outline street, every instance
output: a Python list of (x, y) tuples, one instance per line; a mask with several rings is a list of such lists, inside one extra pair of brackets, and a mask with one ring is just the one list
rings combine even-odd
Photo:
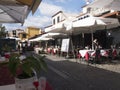
[[(69, 61), (70, 60), (57, 60), (59, 61), (55, 60), (55, 61), (48, 58), (50, 57), (45, 57), (47, 58), (45, 59), (48, 65), (48, 70), (46, 74), (46, 72), (42, 72), (41, 75), (46, 77), (51, 86), (52, 86), (54, 90), (119, 90), (120, 88), (120, 74), (118, 73), (113, 72), (98, 68), (91, 66), (78, 63)], [(56, 57), (56, 59), (58, 58), (60, 57)]]

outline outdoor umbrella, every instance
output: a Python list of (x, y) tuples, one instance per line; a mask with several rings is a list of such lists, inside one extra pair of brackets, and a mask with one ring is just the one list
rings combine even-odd
[(67, 37), (67, 34), (61, 33), (47, 33), (46, 39), (47, 38), (58, 38)]
[(77, 32), (84, 33), (90, 33), (91, 31), (94, 32), (97, 30), (101, 30), (113, 28), (118, 27), (120, 24), (118, 20), (119, 19), (109, 18), (96, 17), (91, 16), (80, 20), (78, 20), (74, 22), (73, 21), (72, 28), (74, 28), (70, 30), (74, 30), (71, 32), (75, 33), (79, 33)]
[(15, 39), (16, 41), (20, 41), (21, 39), (17, 37), (5, 37), (8, 39)]
[(88, 7), (101, 8), (109, 9), (113, 10), (120, 11), (120, 0), (95, 0), (86, 7)]
[(0, 0), (0, 23), (22, 23), (23, 24), (25, 19), (28, 15), (30, 12), (31, 10), (33, 15), (34, 13), (38, 7), (41, 1), (42, 0)]
[(45, 41), (52, 40), (52, 38), (40, 37), (36, 38), (32, 40), (28, 40), (30, 41), (34, 41), (32, 42), (37, 41)]
[(24, 5), (21, 5), (17, 6), (19, 5), (15, 6), (10, 6), (6, 5), (8, 6), (0, 5), (0, 22), (3, 23), (24, 23), (24, 18), (25, 20), (28, 10), (28, 6)]
[(45, 36), (48, 36), (48, 34), (44, 34), (36, 38), (28, 40), (33, 42), (38, 41), (43, 41), (52, 40), (54, 38), (49, 38)]
[(95, 32), (97, 30), (103, 30), (113, 28), (120, 26), (120, 24), (118, 20), (119, 19), (107, 18), (97, 17), (89, 16), (91, 17), (87, 17), (83, 19), (73, 22), (72, 27), (73, 28), (69, 30), (73, 30), (72, 31), (73, 34), (86, 33), (91, 33), (92, 37), (91, 36), (92, 40), (92, 48), (93, 46), (93, 32)]

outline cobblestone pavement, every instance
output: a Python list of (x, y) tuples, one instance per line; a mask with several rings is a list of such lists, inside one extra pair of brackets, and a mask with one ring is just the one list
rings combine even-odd
[(88, 64), (84, 62), (77, 62), (80, 60), (72, 59), (66, 59), (62, 57), (59, 57), (50, 55), (46, 55), (46, 59), (45, 59), (48, 65), (48, 71), (47, 73), (43, 72), (42, 71), (41, 75), (45, 76), (50, 83), (54, 90), (119, 90), (120, 88), (120, 77), (119, 68), (120, 66), (117, 61), (113, 61), (115, 62), (113, 63), (106, 64), (108, 63), (102, 64)]

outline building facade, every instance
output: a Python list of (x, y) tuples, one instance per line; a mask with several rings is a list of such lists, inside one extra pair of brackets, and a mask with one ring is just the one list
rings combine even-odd
[[(52, 16), (52, 25), (49, 25), (51, 26), (45, 28), (45, 31), (48, 32), (67, 33), (70, 37), (71, 35), (71, 38), (73, 42), (73, 47), (74, 45), (76, 49), (77, 47), (78, 46), (82, 46), (83, 48), (88, 45), (91, 45), (94, 38), (97, 38), (98, 39), (100, 43), (103, 48), (110, 48), (110, 45), (113, 44), (114, 40), (117, 40), (112, 38), (116, 38), (110, 35), (108, 35), (109, 30), (111, 30), (118, 27), (119, 25), (114, 26), (114, 24), (118, 24), (118, 22), (117, 22), (113, 24), (110, 20), (110, 18), (113, 19), (111, 18), (115, 19), (119, 19), (119, 12), (117, 11), (112, 10), (108, 9), (100, 8), (90, 8), (86, 7), (88, 4), (87, 5), (82, 7), (83, 9), (83, 10), (80, 14), (73, 18), (72, 14), (70, 15), (69, 13), (69, 16), (61, 11), (58, 12)], [(104, 18), (108, 18), (109, 20), (105, 22), (107, 25), (111, 25), (114, 27), (112, 27), (109, 29), (108, 29), (103, 26), (105, 28), (101, 29), (100, 29), (98, 25), (101, 25), (94, 22), (92, 26), (91, 23), (91, 21), (84, 20), (91, 17), (96, 18), (96, 17), (100, 18), (100, 17), (104, 19)], [(93, 33), (92, 30), (92, 29), (95, 29)], [(103, 37), (101, 38), (100, 36), (102, 35)], [(76, 22), (78, 22), (78, 24), (77, 24)], [(76, 23), (76, 27), (75, 24), (75, 22)], [(83, 25), (84, 23), (85, 25), (85, 26)], [(95, 19), (90, 19), (93, 20)], [(80, 22), (83, 21), (82, 23)], [(96, 28), (95, 26), (96, 23)], [(102, 23), (102, 20), (101, 21)], [(89, 23), (91, 24), (88, 24)], [(92, 33), (94, 34), (91, 34)]]
[[(99, 3), (96, 2), (96, 6), (98, 5), (98, 7), (93, 7), (89, 7), (89, 4), (83, 7), (83, 10), (87, 12), (88, 13), (92, 14), (93, 16), (107, 18), (113, 18), (118, 19), (118, 20), (120, 24), (120, 11), (118, 11), (108, 8), (103, 8), (105, 7), (99, 8)], [(117, 49), (119, 46), (120, 48), (120, 42), (119, 37), (120, 39), (120, 32), (119, 34), (120, 31), (119, 26), (115, 28), (113, 28), (106, 30), (106, 35), (108, 39), (107, 40), (108, 42), (106, 43), (113, 45), (115, 45)]]
[(42, 34), (42, 30), (40, 28), (34, 27), (28, 27), (25, 29), (26, 35), (27, 33), (26, 39), (28, 39), (32, 37), (37, 35)]
[(19, 33), (21, 33), (25, 31), (21, 29), (15, 29), (17, 30), (12, 30), (7, 32), (7, 37), (19, 37)]

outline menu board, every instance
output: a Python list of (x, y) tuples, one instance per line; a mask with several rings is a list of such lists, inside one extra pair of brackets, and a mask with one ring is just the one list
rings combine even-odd
[(68, 52), (69, 49), (70, 39), (64, 39), (62, 40), (61, 51), (64, 52)]

